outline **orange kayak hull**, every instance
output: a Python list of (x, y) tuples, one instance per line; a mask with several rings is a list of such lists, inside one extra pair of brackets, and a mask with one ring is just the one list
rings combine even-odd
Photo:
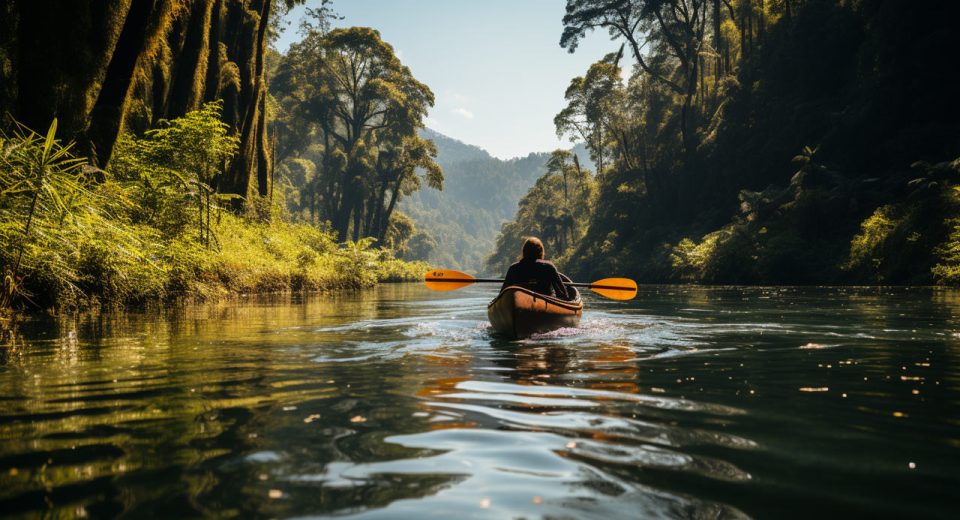
[(518, 286), (511, 286), (504, 289), (488, 306), (488, 317), (493, 328), (501, 335), (516, 339), (528, 337), (534, 334), (544, 333), (563, 328), (577, 328), (582, 315), (583, 303), (578, 293), (573, 301), (563, 300), (540, 294)]

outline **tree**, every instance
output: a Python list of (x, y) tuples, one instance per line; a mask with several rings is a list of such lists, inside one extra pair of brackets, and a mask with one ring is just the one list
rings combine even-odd
[[(223, 119), (240, 141), (239, 156), (219, 186), (221, 190), (245, 197), (270, 197), (272, 178), (272, 163), (266, 121), (266, 91), (264, 71), (269, 30), (276, 6), (289, 7), (304, 0), (105, 0), (94, 2), (66, 2), (55, 0), (17, 0), (0, 6), (0, 63), (6, 63), (0, 69), (0, 114), (9, 114), (30, 128), (45, 128), (57, 116), (62, 136), (77, 140), (77, 151), (102, 168), (108, 168), (116, 141), (127, 132), (141, 134), (161, 119), (176, 119), (208, 102), (223, 100)], [(0, 127), (10, 129), (12, 122), (3, 120)]]
[(370, 173), (363, 154), (357, 151), (371, 141), (382, 129), (401, 134), (412, 134), (423, 126), (422, 119), (435, 100), (429, 88), (415, 80), (407, 67), (403, 66), (393, 53), (392, 47), (381, 40), (378, 32), (368, 28), (335, 29), (323, 38), (322, 45), (325, 51), (327, 73), (320, 79), (328, 95), (325, 101), (332, 117), (322, 122), (327, 125), (323, 130), (332, 137), (349, 160), (339, 183), (337, 210), (333, 223), (341, 238), (346, 237), (352, 215), (353, 234), (356, 241), (361, 232), (364, 177)]
[(141, 186), (140, 210), (152, 224), (172, 234), (177, 234), (185, 223), (184, 199), (195, 202), (198, 241), (208, 248), (212, 241), (211, 214), (218, 200), (223, 199), (215, 194), (217, 183), (228, 169), (229, 162), (236, 154), (239, 142), (238, 138), (229, 134), (229, 128), (220, 118), (221, 103), (209, 103), (200, 108), (172, 121), (160, 120), (158, 128), (148, 131), (143, 138), (126, 137), (119, 140), (113, 170), (121, 179), (135, 182)]
[(612, 101), (622, 91), (620, 69), (617, 63), (619, 57), (609, 57), (591, 65), (585, 76), (574, 78), (564, 94), (568, 104), (553, 120), (559, 137), (567, 135), (574, 139), (581, 139), (586, 143), (599, 172), (603, 171), (607, 142), (609, 138), (609, 125), (608, 116), (613, 110)]
[[(691, 123), (692, 104), (698, 89), (702, 68), (701, 64), (708, 10), (708, 0), (568, 0), (560, 45), (573, 53), (586, 33), (597, 28), (606, 28), (613, 39), (622, 38), (629, 46), (639, 68), (646, 74), (681, 97), (680, 131), (684, 149), (689, 153), (696, 147), (695, 136)], [(649, 45), (651, 50), (643, 51)]]
[(275, 93), (291, 122), (283, 127), (296, 143), (283, 150), (284, 159), (302, 152), (308, 143), (317, 143), (322, 151), (317, 164), (319, 173), (318, 198), (340, 239), (368, 236), (383, 239), (392, 213), (401, 197), (423, 186), (418, 171), (423, 171), (427, 186), (442, 189), (443, 173), (434, 161), (436, 150), (431, 143), (417, 136), (427, 112), (434, 102), (433, 94), (427, 86), (417, 81), (375, 30), (359, 27), (326, 31), (314, 25), (305, 27), (304, 39), (292, 46), (276, 72)]
[(438, 245), (436, 241), (430, 234), (421, 231), (413, 235), (410, 239), (407, 245), (407, 250), (404, 255), (404, 258), (410, 260), (427, 260), (432, 252)]
[(424, 179), (429, 187), (439, 190), (443, 188), (443, 171), (435, 161), (437, 150), (433, 142), (414, 135), (399, 138), (398, 143), (382, 146), (379, 150), (375, 168), (377, 175), (377, 186), (369, 190), (368, 216), (364, 230), (366, 235), (373, 236), (382, 242), (397, 204), (403, 195), (407, 195), (420, 189), (422, 184), (418, 171), (424, 171)]

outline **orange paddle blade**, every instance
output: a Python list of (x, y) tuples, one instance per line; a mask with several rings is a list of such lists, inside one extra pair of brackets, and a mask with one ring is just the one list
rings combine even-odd
[(588, 286), (591, 290), (601, 295), (611, 299), (620, 300), (628, 300), (634, 298), (638, 291), (636, 282), (630, 279), (622, 278), (608, 278), (593, 282)]
[(449, 291), (459, 289), (472, 284), (476, 282), (476, 278), (468, 274), (453, 270), (449, 270), (435, 269), (427, 272), (424, 277), (426, 286), (431, 289), (437, 291)]

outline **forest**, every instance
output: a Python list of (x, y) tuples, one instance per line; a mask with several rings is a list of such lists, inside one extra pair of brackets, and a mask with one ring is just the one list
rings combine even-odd
[(487, 266), (495, 272), (514, 256), (521, 236), (537, 235), (545, 239), (549, 253), (568, 272), (584, 278), (617, 271), (643, 281), (758, 284), (956, 284), (960, 279), (960, 100), (957, 95), (958, 69), (949, 57), (956, 48), (954, 2), (811, 0), (568, 0), (558, 35), (561, 46), (575, 53), (579, 42), (593, 31), (609, 34), (615, 51), (569, 82), (565, 108), (554, 118), (557, 132), (585, 142), (597, 166), (589, 196), (560, 203), (556, 200), (575, 168), (555, 153), (555, 164), (521, 201), (515, 219), (505, 224)]
[[(440, 189), (443, 173), (433, 161), (435, 146), (417, 135), (434, 97), (427, 86), (417, 81), (372, 28), (329, 29), (329, 21), (336, 17), (325, 1), (309, 11), (315, 24), (303, 27), (303, 42), (283, 58), (271, 49), (285, 12), (303, 0), (165, 0), (86, 2), (16, 0), (0, 6), (0, 263), (3, 273), (0, 309), (66, 309), (99, 304), (120, 305), (183, 297), (217, 298), (227, 294), (363, 287), (381, 281), (419, 278), (427, 266), (397, 260), (388, 230), (398, 199), (425, 184)], [(308, 157), (307, 142), (325, 142), (321, 153), (325, 179), (292, 187), (286, 181), (299, 163), (289, 160), (293, 149)], [(304, 78), (318, 89), (298, 91)], [(267, 84), (272, 80), (279, 95), (275, 98)], [(348, 75), (356, 82), (340, 85)]]
[[(611, 52), (568, 83), (563, 108), (553, 120), (557, 135), (579, 143), (582, 153), (560, 150), (504, 161), (424, 127), (436, 98), (374, 28), (344, 26), (329, 0), (311, 3), (299, 27), (286, 27), (282, 18), (299, 0), (216, 0), (65, 2), (14, 0), (0, 7), (0, 228), (3, 308), (138, 302), (180, 296), (332, 288), (414, 278), (425, 267), (414, 260), (477, 271), (500, 272), (513, 260), (521, 237), (539, 235), (561, 268), (583, 279), (614, 271), (647, 282), (774, 284), (954, 284), (960, 281), (960, 138), (957, 69), (943, 56), (956, 44), (951, 24), (957, 8), (950, 2), (819, 0), (568, 0), (557, 30), (560, 46), (573, 54), (592, 32), (609, 35)], [(283, 54), (272, 47), (279, 34), (296, 29), (299, 38)]]

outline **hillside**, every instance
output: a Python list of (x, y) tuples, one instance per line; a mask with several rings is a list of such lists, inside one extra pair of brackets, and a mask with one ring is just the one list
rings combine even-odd
[[(438, 149), (437, 163), (444, 169), (444, 191), (424, 190), (415, 193), (401, 202), (400, 209), (413, 219), (418, 230), (430, 236), (436, 244), (427, 259), (433, 265), (461, 269), (471, 272), (480, 272), (483, 260), (494, 248), (494, 242), (502, 223), (514, 217), (519, 200), (542, 174), (549, 152), (532, 153), (524, 157), (506, 160), (496, 158), (477, 146), (467, 144), (426, 128), (421, 136), (434, 141)], [(585, 167), (592, 168), (584, 152), (579, 154)]]

